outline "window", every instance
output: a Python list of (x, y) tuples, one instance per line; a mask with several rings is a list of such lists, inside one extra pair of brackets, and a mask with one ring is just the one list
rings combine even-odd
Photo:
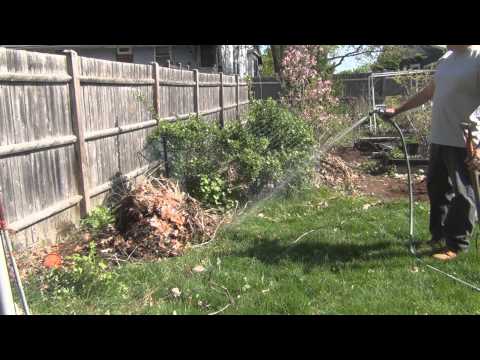
[(164, 66), (168, 65), (168, 61), (171, 60), (171, 46), (167, 45), (162, 45), (164, 46), (159, 46), (155, 47), (155, 60), (159, 65)]
[(116, 61), (123, 62), (127, 62), (132, 63), (133, 61), (133, 51), (132, 47), (118, 47), (116, 53)]
[(132, 47), (121, 47), (117, 48), (117, 55), (131, 55), (132, 53)]
[(216, 64), (216, 59), (217, 55), (216, 50), (216, 45), (201, 45), (200, 48), (200, 55), (201, 67), (214, 67)]

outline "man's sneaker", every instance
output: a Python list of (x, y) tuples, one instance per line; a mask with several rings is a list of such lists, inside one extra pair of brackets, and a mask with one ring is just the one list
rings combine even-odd
[(433, 254), (432, 257), (437, 260), (444, 261), (448, 261), (452, 260), (457, 257), (457, 252), (455, 252), (451, 250), (443, 250), (443, 251)]

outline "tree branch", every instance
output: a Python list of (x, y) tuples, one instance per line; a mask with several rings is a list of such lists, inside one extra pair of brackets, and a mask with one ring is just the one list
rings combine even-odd
[(340, 59), (337, 63), (333, 64), (334, 69), (335, 68), (342, 64), (345, 59), (349, 57), (362, 55), (366, 54), (370, 54), (383, 52), (383, 49), (373, 49), (361, 51), (362, 47), (362, 45), (360, 45), (354, 50), (345, 54), (331, 57), (326, 59), (328, 60), (326, 61), (331, 61), (333, 60)]

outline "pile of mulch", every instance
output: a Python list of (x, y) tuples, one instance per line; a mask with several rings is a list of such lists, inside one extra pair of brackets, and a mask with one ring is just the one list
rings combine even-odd
[(314, 179), (315, 185), (327, 185), (333, 189), (337, 189), (355, 191), (357, 181), (360, 176), (356, 170), (352, 168), (349, 164), (336, 154), (329, 153), (318, 160), (317, 168), (316, 170)]
[(71, 233), (69, 239), (59, 244), (43, 247), (16, 254), (17, 262), (24, 278), (29, 275), (50, 266), (46, 260), (50, 261), (52, 253), (62, 260), (60, 266), (69, 266), (68, 257), (74, 254), (88, 254), (91, 241), (95, 243), (97, 254), (110, 263), (117, 264), (124, 262), (136, 260), (159, 260), (169, 257), (182, 255), (184, 251), (193, 246), (198, 246), (214, 238), (219, 227), (224, 220), (218, 212), (210, 209), (204, 209), (198, 201), (181, 191), (178, 185), (167, 179), (150, 177), (131, 188), (121, 196), (120, 200), (113, 210), (116, 218), (115, 224), (111, 225), (99, 232), (93, 232), (83, 229), (78, 229)]
[(116, 223), (112, 234), (99, 240), (99, 246), (104, 253), (115, 253), (119, 256), (127, 254), (128, 257), (152, 258), (177, 256), (182, 254), (185, 249), (194, 244), (199, 244), (213, 237), (220, 222), (220, 215), (214, 211), (204, 209), (198, 201), (181, 191), (178, 185), (169, 180), (162, 178), (151, 178), (136, 186), (122, 198), (115, 208)]

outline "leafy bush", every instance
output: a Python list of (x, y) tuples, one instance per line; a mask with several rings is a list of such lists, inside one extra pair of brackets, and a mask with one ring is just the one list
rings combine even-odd
[(191, 195), (210, 205), (229, 207), (234, 206), (234, 200), (240, 200), (286, 180), (290, 184), (300, 184), (308, 179), (308, 162), (314, 142), (312, 127), (303, 120), (272, 99), (252, 101), (245, 123), (235, 122), (229, 123), (222, 129), (217, 124), (195, 117), (179, 122), (163, 122), (149, 138), (148, 143), (155, 158), (162, 159), (163, 143), (165, 140), (169, 157), (170, 175), (180, 181)]
[(107, 228), (111, 224), (116, 220), (111, 209), (103, 206), (100, 206), (93, 209), (92, 210), (88, 217), (81, 220), (81, 225), (91, 231), (95, 232), (99, 232)]
[(299, 186), (308, 180), (313, 146), (315, 142), (313, 129), (312, 125), (285, 107), (278, 104), (272, 98), (265, 101), (255, 101), (251, 103), (248, 120), (245, 127), (247, 133), (256, 138), (260, 139), (262, 146), (259, 150), (264, 159), (257, 182), (253, 185), (255, 192), (261, 191), (265, 186), (277, 184), (282, 181), (286, 181), (291, 185)]

